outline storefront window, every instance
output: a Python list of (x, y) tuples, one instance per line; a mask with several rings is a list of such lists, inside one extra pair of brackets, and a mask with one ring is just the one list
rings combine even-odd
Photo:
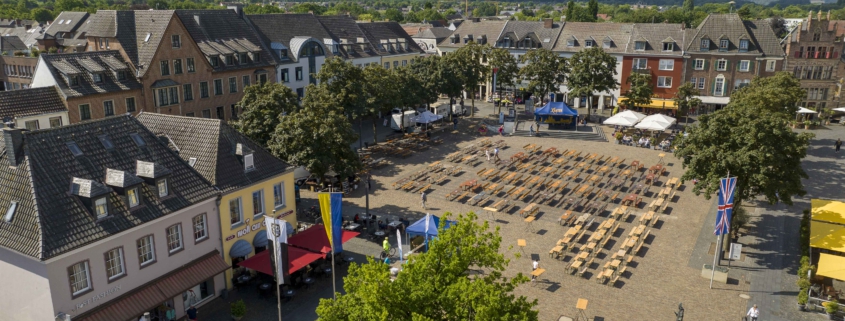
[(214, 288), (213, 279), (209, 279), (195, 286), (183, 293), (182, 298), (183, 298), (184, 306), (187, 310), (191, 305), (196, 305), (214, 296)]

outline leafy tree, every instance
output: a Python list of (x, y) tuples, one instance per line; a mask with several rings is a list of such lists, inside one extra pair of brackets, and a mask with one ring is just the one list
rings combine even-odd
[[(510, 261), (500, 252), (501, 240), (498, 226), (492, 231), (487, 222), (478, 224), (474, 212), (458, 216), (457, 223), (445, 230), (441, 224), (438, 238), (429, 241), (429, 250), (412, 257), (392, 282), (388, 265), (371, 260), (366, 264), (350, 266), (348, 275), (344, 280), (345, 294), (337, 294), (337, 300), (322, 299), (316, 311), (321, 321), (359, 320), (413, 320), (417, 321), (430, 320), (454, 321), (463, 320), (538, 320), (538, 312), (534, 309), (538, 301), (513, 294), (516, 287), (527, 282), (528, 278), (520, 273), (512, 278), (503, 277), (503, 273)], [(469, 272), (477, 270), (485, 271), (479, 274)]]
[(575, 18), (575, 12), (576, 6), (574, 1), (570, 0), (567, 4), (566, 6), (565, 17), (567, 22), (568, 22)]
[(357, 117), (366, 113), (364, 108), (366, 97), (363, 87), (364, 80), (363, 71), (361, 68), (354, 66), (351, 62), (342, 60), (337, 57), (326, 60), (318, 73), (314, 76), (319, 82), (319, 86), (326, 87), (328, 93), (332, 94), (339, 105), (343, 107), (344, 112), (351, 117)]
[[(514, 87), (518, 81), (519, 71), (516, 58), (506, 49), (502, 48), (493, 48), (488, 51), (487, 56), (490, 67), (497, 69), (496, 78), (496, 85), (501, 88)], [(499, 104), (499, 112), (501, 112), (502, 104)], [(498, 88), (493, 88), (495, 92)]]
[(30, 13), (30, 15), (32, 19), (42, 23), (48, 21), (52, 21), (54, 17), (52, 12), (44, 8), (34, 8)]
[(439, 82), (438, 92), (449, 97), (450, 107), (450, 119), (452, 115), (453, 105), (452, 101), (461, 95), (463, 88), (463, 83), (461, 77), (461, 71), (462, 67), (461, 62), (455, 55), (449, 55), (440, 59), (438, 66), (438, 84)]
[(269, 5), (251, 4), (243, 8), (245, 14), (264, 14), (285, 13), (282, 9), (274, 5)]
[(272, 137), (273, 133), (285, 114), (294, 112), (299, 109), (299, 100), (297, 95), (288, 87), (281, 84), (268, 82), (263, 85), (253, 85), (245, 88), (243, 98), (237, 103), (237, 107), (242, 111), (237, 121), (231, 122), (234, 128), (260, 145), (265, 146)]
[(679, 87), (674, 99), (675, 102), (678, 107), (679, 114), (685, 114), (685, 123), (687, 123), (689, 116), (688, 114), (690, 109), (701, 105), (702, 101), (698, 98), (699, 90), (691, 83), (687, 82), (680, 86)]
[(566, 59), (547, 49), (542, 48), (529, 51), (521, 57), (521, 62), (525, 64), (519, 71), (520, 78), (528, 81), (528, 90), (533, 93), (542, 101), (550, 92), (557, 91), (566, 79), (566, 75), (568, 71)]
[(389, 8), (391, 9), (387, 9), (384, 13), (384, 18), (389, 21), (401, 22), (404, 20), (404, 16), (403, 16), (401, 11), (395, 8)]
[(398, 76), (396, 73), (384, 68), (379, 64), (371, 64), (363, 70), (364, 80), (364, 92), (367, 93), (366, 108), (366, 112), (372, 117), (374, 143), (377, 143), (377, 118), (380, 113), (390, 113), (391, 109), (401, 104), (401, 100), (402, 90)]
[(350, 147), (359, 138), (354, 132), (343, 108), (325, 86), (317, 86), (312, 84), (305, 87), (308, 94), (303, 101), (303, 108), (287, 115), (284, 119), (276, 128), (267, 146), (274, 155), (292, 164), (303, 166), (310, 172), (320, 178), (332, 170), (342, 177), (349, 176), (363, 167), (357, 155)]
[[(619, 84), (615, 79), (616, 73), (616, 58), (608, 54), (601, 48), (597, 47), (592, 47), (578, 52), (571, 57), (568, 62), (569, 69), (568, 82), (568, 86), (570, 90), (570, 94), (576, 97), (585, 96), (591, 96), (596, 92), (608, 92), (618, 88)], [(587, 99), (588, 115), (590, 115), (592, 107), (592, 99)]]
[(632, 72), (627, 81), (629, 88), (624, 94), (627, 99), (622, 104), (628, 109), (633, 109), (639, 106), (647, 105), (651, 103), (651, 98), (653, 95), (653, 88), (651, 82), (651, 75), (646, 73)]
[(491, 3), (486, 2), (482, 2), (475, 5), (475, 7), (472, 11), (472, 15), (475, 17), (483, 17), (494, 16), (498, 15), (498, 13), (495, 5)]
[(752, 18), (751, 8), (750, 4), (746, 4), (741, 7), (736, 12), (741, 19), (743, 20), (747, 20), (751, 18)]
[(599, 11), (599, 5), (597, 1), (595, 0), (590, 0), (588, 3), (588, 7), (589, 13), (592, 17), (594, 21), (597, 20)]
[(402, 89), (407, 90), (415, 90), (416, 94), (413, 101), (409, 105), (416, 105), (423, 104), (428, 105), (437, 101), (438, 97), (440, 82), (437, 71), (440, 63), (441, 57), (433, 54), (432, 56), (416, 58), (407, 72), (406, 76), (415, 78), (415, 82), (418, 87), (413, 89), (406, 86)]
[(432, 9), (433, 7), (431, 2), (427, 2), (424, 4), (424, 8), (427, 9)]
[(768, 113), (774, 113), (789, 117), (794, 117), (798, 109), (797, 105), (806, 95), (806, 91), (800, 88), (800, 82), (791, 72), (779, 72), (771, 77), (760, 77), (756, 78), (747, 86), (739, 90), (734, 91), (731, 96), (731, 104), (746, 106), (758, 106), (763, 109)]
[(684, 0), (683, 4), (683, 8), (684, 12), (688, 13), (692, 13), (693, 12), (695, 7), (694, 2), (694, 0)]
[(289, 9), (289, 12), (294, 13), (307, 13), (312, 12), (316, 15), (320, 15), (327, 11), (327, 8), (316, 3), (307, 2), (305, 3), (300, 3), (293, 6)]
[(462, 67), (462, 74), (461, 79), (463, 80), (464, 90), (470, 95), (471, 101), (471, 105), (470, 116), (473, 116), (475, 107), (474, 103), (476, 94), (481, 84), (485, 83), (488, 78), (490, 70), (489, 65), (482, 63), (482, 57), (489, 47), (485, 45), (480, 45), (472, 41), (470, 43), (460, 48), (454, 53), (461, 62)]

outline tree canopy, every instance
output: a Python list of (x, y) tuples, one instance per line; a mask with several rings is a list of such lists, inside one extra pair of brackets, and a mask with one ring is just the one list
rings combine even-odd
[[(619, 84), (616, 80), (616, 58), (608, 54), (601, 48), (596, 47), (592, 47), (578, 52), (571, 57), (568, 62), (569, 69), (568, 80), (567, 84), (571, 95), (575, 97), (588, 96), (595, 92), (607, 92), (618, 88)], [(588, 107), (592, 107), (592, 99), (587, 99)], [(590, 113), (592, 108), (588, 108), (588, 114)]]
[(367, 97), (363, 87), (364, 80), (363, 69), (355, 66), (351, 62), (342, 60), (335, 56), (334, 58), (326, 59), (318, 74), (314, 76), (319, 82), (319, 87), (325, 87), (327, 93), (330, 93), (336, 101), (343, 109), (346, 114), (354, 117), (358, 117), (366, 114), (365, 106)]
[(795, 116), (798, 109), (798, 104), (806, 95), (806, 91), (800, 87), (800, 81), (789, 72), (779, 72), (771, 77), (757, 77), (747, 86), (736, 91), (731, 96), (731, 104), (746, 106), (757, 106), (769, 112), (782, 114), (791, 117)]
[(520, 78), (528, 81), (528, 90), (533, 93), (542, 101), (548, 93), (558, 90), (560, 86), (565, 82), (568, 69), (566, 59), (547, 49), (542, 48), (529, 51), (521, 57), (521, 62), (525, 64), (519, 72)]
[(474, 108), (475, 95), (479, 90), (479, 86), (487, 81), (490, 71), (490, 66), (482, 62), (482, 58), (488, 50), (489, 45), (481, 45), (471, 41), (466, 45), (458, 49), (454, 54), (463, 66), (461, 78), (464, 86), (464, 90), (469, 93), (472, 104), (471, 105), (470, 116), (474, 115)]
[(679, 114), (685, 115), (685, 124), (689, 118), (688, 114), (690, 109), (700, 106), (702, 102), (698, 97), (699, 91), (693, 83), (687, 82), (680, 86), (679, 87), (676, 94), (673, 99), (675, 103), (678, 107)]
[(635, 108), (639, 106), (647, 105), (651, 103), (651, 98), (653, 95), (653, 87), (651, 83), (651, 75), (646, 73), (632, 72), (627, 80), (629, 87), (623, 95), (628, 99), (620, 103), (629, 109)]
[[(444, 230), (441, 223), (438, 237), (429, 242), (429, 251), (411, 257), (395, 280), (391, 281), (389, 266), (371, 259), (366, 264), (350, 266), (348, 275), (344, 280), (345, 294), (337, 294), (337, 300), (321, 299), (317, 312), (320, 321), (371, 320), (440, 320), (444, 321), (473, 320), (538, 320), (538, 312), (533, 309), (538, 301), (512, 294), (515, 288), (529, 279), (520, 273), (513, 278), (504, 277), (503, 272), (510, 262), (500, 253), (501, 239), (498, 227), (491, 229), (487, 222), (477, 223), (475, 214), (469, 213), (457, 217), (457, 223)], [(441, 220), (448, 218), (449, 212)]]
[(288, 87), (281, 84), (268, 82), (263, 85), (253, 85), (245, 88), (243, 98), (236, 104), (241, 111), (237, 121), (232, 122), (232, 126), (241, 133), (263, 146), (267, 144), (276, 128), (285, 114), (294, 112), (299, 109), (299, 100), (297, 95)]

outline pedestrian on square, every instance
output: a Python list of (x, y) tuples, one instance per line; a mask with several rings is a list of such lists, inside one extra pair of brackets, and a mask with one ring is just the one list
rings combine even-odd
[(421, 195), (421, 199), (422, 207), (425, 211), (426, 208), (426, 205), (425, 205), (427, 198), (427, 197), (424, 190), (423, 192), (422, 190)]
[(457, 117), (453, 117), (453, 130), (457, 130), (458, 124), (458, 119)]
[(500, 135), (500, 136), (504, 136), (503, 131), (504, 133), (504, 129), (503, 125), (501, 125), (498, 130), (498, 131)]
[(494, 150), (494, 157), (496, 160), (500, 160), (499, 155), (498, 157), (499, 151), (498, 147), (497, 146)]
[(539, 122), (535, 121), (535, 126), (537, 135), (539, 136), (540, 126)]
[(529, 129), (530, 133), (530, 137), (533, 137), (534, 135), (535, 130), (534, 129), (534, 124), (532, 123)]
[(756, 304), (748, 311), (747, 316), (751, 318), (750, 321), (757, 321), (757, 320), (759, 316), (759, 311)]
[(186, 310), (186, 314), (189, 321), (196, 321), (197, 319), (197, 310), (195, 306), (193, 305), (192, 304), (188, 310)]
[[(539, 267), (539, 263), (535, 258), (532, 263), (532, 272), (538, 269)], [(532, 273), (531, 281), (532, 279), (532, 283), (536, 278), (536, 275), (535, 277)]]
[(837, 141), (835, 143), (835, 151), (837, 152), (839, 151), (842, 144), (841, 139), (837, 139)]
[(485, 149), (485, 153), (487, 161), (489, 162), (490, 160), (490, 154), (489, 149)]

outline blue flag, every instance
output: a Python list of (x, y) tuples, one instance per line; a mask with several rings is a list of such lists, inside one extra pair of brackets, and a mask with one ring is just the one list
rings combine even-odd
[(334, 247), (334, 252), (339, 254), (342, 250), (342, 229), (341, 229), (343, 220), (341, 211), (342, 207), (342, 193), (319, 193), (318, 198), (321, 210), (323, 220), (329, 241)]
[(737, 177), (732, 178), (724, 178), (720, 180), (720, 188), (718, 196), (718, 208), (714, 234), (717, 235), (729, 234), (730, 228), (736, 183)]

